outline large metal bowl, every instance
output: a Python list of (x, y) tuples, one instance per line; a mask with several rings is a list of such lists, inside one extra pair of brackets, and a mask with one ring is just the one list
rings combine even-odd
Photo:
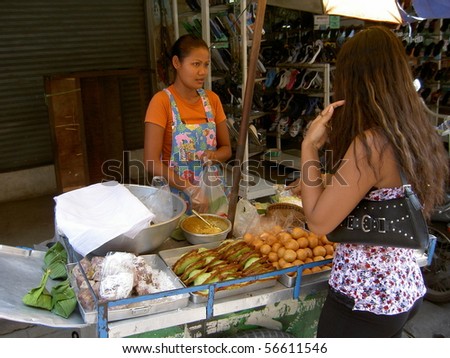
[[(183, 199), (176, 195), (171, 193), (163, 193), (171, 196), (173, 207), (173, 212), (170, 219), (160, 223), (154, 224), (143, 230), (133, 239), (128, 238), (121, 235), (109, 241), (92, 252), (92, 254), (102, 256), (111, 251), (123, 251), (133, 253), (137, 255), (153, 252), (162, 245), (165, 240), (169, 238), (172, 231), (176, 229), (180, 219), (187, 209), (186, 203)], [(144, 203), (148, 200), (151, 200), (152, 196), (156, 193), (158, 189), (154, 187), (137, 185), (125, 185), (130, 191), (134, 195)]]
[[(180, 223), (180, 227), (184, 235), (188, 242), (194, 245), (200, 244), (204, 244), (214, 242), (221, 241), (225, 239), (232, 228), (232, 224), (230, 220), (221, 216), (213, 214), (202, 214), (200, 215), (206, 219), (223, 230), (218, 233), (201, 233), (204, 228), (206, 224), (200, 224), (201, 222), (199, 218), (194, 215), (192, 215), (186, 218)], [(191, 225), (195, 221), (198, 225)]]

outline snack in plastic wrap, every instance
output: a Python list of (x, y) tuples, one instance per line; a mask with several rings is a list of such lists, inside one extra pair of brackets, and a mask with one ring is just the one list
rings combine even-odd
[(135, 255), (123, 252), (114, 252), (107, 255), (102, 266), (102, 275), (100, 285), (100, 298), (106, 300), (116, 300), (129, 297), (134, 285), (134, 264), (133, 262)]
[[(174, 284), (166, 273), (160, 270), (155, 268), (150, 264), (146, 262), (145, 257), (123, 252), (111, 252), (106, 257), (96, 256), (89, 258), (85, 257), (73, 268), (72, 273), (73, 278), (76, 288), (78, 301), (86, 311), (91, 311), (95, 309), (95, 297), (101, 302), (151, 294), (157, 292), (170, 290), (175, 288)], [(155, 299), (152, 303), (164, 300), (168, 302), (175, 300), (180, 299), (180, 294), (168, 297)], [(144, 304), (139, 302), (131, 304), (115, 306), (111, 309), (121, 309), (125, 307), (139, 306)], [(117, 277), (117, 271), (126, 272), (126, 276), (121, 277)], [(125, 287), (117, 287), (119, 283), (123, 283)], [(86, 275), (85, 279), (81, 267)]]

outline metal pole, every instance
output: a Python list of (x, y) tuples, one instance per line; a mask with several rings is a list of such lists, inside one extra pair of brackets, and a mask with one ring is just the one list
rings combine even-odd
[[(229, 220), (234, 224), (235, 215), (238, 198), (239, 188), (242, 173), (241, 168), (246, 149), (246, 143), (251, 109), (254, 90), (254, 85), (256, 74), (257, 62), (259, 54), (266, 6), (266, 0), (258, 0), (257, 11), (254, 31), (249, 63), (248, 72), (243, 102), (242, 116), (239, 134), (236, 151), (236, 159), (235, 164), (232, 170), (232, 189), (230, 194), (230, 198), (228, 216)], [(247, 27), (243, 28), (241, 36), (246, 36)]]

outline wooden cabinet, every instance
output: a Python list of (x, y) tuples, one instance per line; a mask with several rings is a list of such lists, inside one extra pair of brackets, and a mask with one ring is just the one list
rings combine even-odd
[[(127, 179), (127, 165), (124, 153), (124, 144), (121, 102), (121, 79), (128, 77), (137, 77), (142, 83), (148, 74), (143, 70), (135, 69), (123, 70), (97, 71), (45, 76), (45, 87), (53, 147), (57, 186), (59, 192), (65, 192), (88, 185), (108, 180), (115, 180), (122, 182)], [(140, 88), (142, 119), (145, 114), (146, 103), (143, 84)]]
[(84, 186), (89, 183), (89, 178), (87, 160), (81, 91), (80, 78), (68, 77), (54, 78), (48, 77), (45, 80), (45, 88), (48, 107), (53, 148), (57, 187), (59, 192), (64, 192)]

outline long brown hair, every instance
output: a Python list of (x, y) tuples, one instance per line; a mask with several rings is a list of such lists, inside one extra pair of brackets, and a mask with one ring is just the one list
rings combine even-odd
[(332, 130), (329, 135), (330, 147), (333, 153), (333, 168), (341, 160), (352, 141), (357, 137), (361, 139), (369, 158), (371, 154), (364, 131), (370, 129), (380, 134), (393, 148), (399, 165), (403, 170), (407, 179), (412, 186), (424, 205), (424, 212), (427, 217), (433, 208), (443, 201), (448, 173), (448, 157), (442, 141), (433, 126), (421, 100), (413, 85), (412, 72), (403, 45), (391, 30), (382, 26), (373, 26), (360, 32), (346, 41), (338, 53), (333, 86), (335, 100), (345, 99), (345, 105), (337, 109), (332, 120)]

